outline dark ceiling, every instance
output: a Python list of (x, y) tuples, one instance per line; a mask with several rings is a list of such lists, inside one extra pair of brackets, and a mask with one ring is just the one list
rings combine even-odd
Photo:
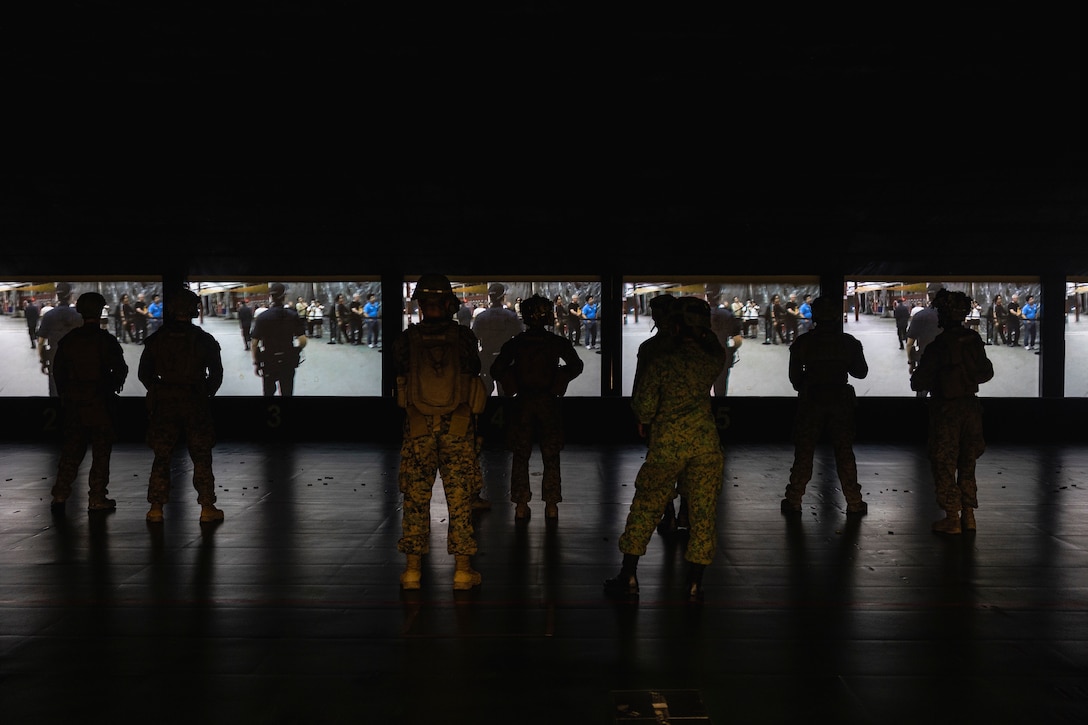
[(1085, 45), (1073, 17), (1042, 17), (1027, 6), (927, 14), (916, 6), (867, 14), (792, 14), (789, 6), (715, 13), (543, 1), (496, 4), (499, 10), (450, 13), (409, 2), (392, 11), (361, 10), (355, 2), (268, 2), (209, 9), (200, 4), (69, 3), (14, 23), (0, 53), (8, 78), (5, 117), (11, 123), (0, 222), (10, 239), (153, 234), (257, 235), (310, 233), (352, 237), (369, 233), (456, 238), (484, 230), (625, 229), (629, 237), (676, 234), (824, 234), (845, 240), (836, 252), (864, 256), (871, 241), (921, 233), (1042, 235), (1042, 248), (1055, 249), (1087, 230), (1083, 111), (1078, 97), (1085, 87)]

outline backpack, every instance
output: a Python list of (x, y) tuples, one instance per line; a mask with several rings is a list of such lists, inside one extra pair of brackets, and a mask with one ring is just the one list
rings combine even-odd
[(451, 413), (461, 404), (470, 402), (473, 377), (479, 385), (479, 378), (464, 371), (461, 362), (460, 337), (459, 326), (451, 325), (438, 332), (424, 332), (419, 325), (411, 325), (406, 332), (409, 342), (409, 367), (406, 385), (406, 403), (425, 415), (443, 415)]

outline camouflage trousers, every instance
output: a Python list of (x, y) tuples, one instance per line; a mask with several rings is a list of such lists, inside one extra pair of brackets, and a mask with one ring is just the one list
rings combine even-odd
[(430, 430), (422, 436), (410, 437), (406, 425), (402, 444), (399, 477), (399, 488), (403, 496), (402, 535), (398, 543), (398, 550), (407, 554), (426, 554), (429, 550), (430, 526), (430, 503), (437, 472), (441, 478), (448, 511), (447, 552), (456, 555), (473, 555), (477, 550), (472, 519), (472, 500), (481, 485), (480, 471), (475, 442), (475, 432), (471, 427), (465, 435), (452, 435), (449, 431), (451, 415), (443, 416), (425, 416)]
[(561, 410), (561, 399), (553, 396), (530, 396), (524, 397), (520, 395), (511, 400), (511, 416), (507, 436), (507, 446), (512, 452), (511, 483), (511, 501), (517, 503), (528, 503), (531, 499), (529, 480), (529, 466), (534, 440), (538, 440), (543, 466), (541, 499), (548, 503), (562, 502), (561, 487), (560, 454), (564, 441)]
[(852, 446), (855, 435), (855, 402), (852, 388), (847, 387), (830, 397), (815, 400), (803, 395), (799, 400), (793, 427), (794, 459), (784, 497), (792, 503), (800, 503), (813, 472), (813, 461), (816, 447), (825, 430), (828, 434), (833, 449), (840, 486), (848, 504), (860, 503), (862, 499), (861, 488), (858, 482), (856, 459)]
[(60, 500), (68, 498), (89, 444), (92, 452), (92, 462), (89, 474), (89, 500), (106, 499), (110, 473), (110, 461), (115, 434), (111, 418), (103, 405), (95, 404), (76, 408), (64, 406), (63, 440), (55, 482), (51, 494)]
[(717, 503), (721, 491), (724, 460), (720, 450), (684, 458), (665, 458), (655, 454), (651, 448), (636, 477), (634, 494), (624, 531), (619, 540), (619, 550), (625, 554), (644, 555), (650, 539), (661, 518), (666, 503), (673, 499), (678, 485), (687, 497), (690, 526), (685, 558), (688, 562), (705, 565), (711, 563), (716, 551), (716, 531)]
[(200, 505), (212, 505), (216, 500), (212, 467), (212, 449), (215, 444), (214, 427), (208, 398), (199, 395), (179, 394), (171, 396), (160, 396), (151, 407), (146, 441), (154, 454), (148, 489), (147, 500), (154, 504), (166, 504), (169, 500), (170, 486), (170, 462), (174, 448), (183, 435), (194, 467), (193, 482)]
[(946, 512), (957, 512), (965, 508), (977, 508), (976, 460), (986, 450), (982, 427), (982, 408), (977, 397), (970, 397), (947, 400), (929, 399), (929, 421), (928, 452), (936, 489), (937, 505)]

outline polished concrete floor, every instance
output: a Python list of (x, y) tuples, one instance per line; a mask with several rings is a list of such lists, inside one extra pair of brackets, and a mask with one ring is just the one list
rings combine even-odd
[[(943, 538), (928, 529), (937, 514), (924, 450), (916, 445), (858, 445), (857, 454), (869, 515), (847, 521), (829, 452), (821, 451), (799, 521), (778, 512), (792, 452), (785, 444), (730, 445), (718, 518), (719, 553), (706, 575), (707, 601), (694, 607), (683, 598), (683, 541), (655, 536), (640, 567), (641, 599), (635, 605), (605, 599), (600, 582), (618, 570), (617, 543), (644, 450), (636, 446), (570, 446), (563, 454), (564, 497), (557, 526), (547, 527), (538, 500), (528, 524), (516, 526), (508, 496), (507, 453), (484, 451), (486, 493), (494, 507), (477, 515), (481, 588), (454, 595), (451, 558), (444, 551), (446, 512), (439, 484), (433, 503), (432, 553), (425, 560), (424, 588), (412, 597), (399, 592), (397, 450), (379, 445), (222, 443), (214, 454), (223, 524), (201, 525), (184, 453), (175, 460), (175, 494), (159, 527), (144, 522), (149, 453), (136, 443), (114, 450), (111, 491), (119, 506), (110, 514), (87, 514), (84, 489), (73, 496), (63, 517), (50, 515), (49, 492), (57, 455), (52, 446), (0, 443), (0, 722), (61, 723), (89, 717), (103, 722), (210, 723), (580, 723), (651, 722), (776, 723), (1084, 723), (1088, 704), (1088, 446), (991, 448), (979, 461), (980, 499), (977, 534)], [(534, 492), (539, 490), (539, 461), (533, 457)]]

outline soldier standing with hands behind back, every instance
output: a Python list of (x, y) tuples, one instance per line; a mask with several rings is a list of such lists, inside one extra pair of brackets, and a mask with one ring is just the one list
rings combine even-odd
[(846, 515), (863, 515), (868, 512), (858, 481), (856, 461), (852, 446), (855, 433), (855, 394), (848, 377), (861, 379), (867, 377), (868, 369), (861, 342), (840, 329), (841, 302), (823, 296), (812, 303), (814, 329), (797, 337), (790, 349), (789, 374), (790, 382), (798, 393), (798, 403), (793, 429), (795, 452), (789, 480), (781, 506), (782, 513), (797, 514), (801, 509), (801, 500), (812, 475), (815, 447), (825, 428), (831, 437), (840, 485), (847, 503)]
[(193, 483), (201, 507), (200, 522), (222, 521), (224, 513), (214, 505), (216, 501), (211, 451), (214, 445), (214, 427), (210, 402), (222, 383), (223, 369), (219, 343), (208, 333), (191, 323), (200, 313), (200, 298), (190, 290), (182, 289), (167, 294), (164, 325), (146, 339), (137, 374), (147, 390), (148, 424), (147, 441), (154, 454), (148, 489), (147, 499), (151, 506), (145, 518), (151, 523), (163, 522), (163, 506), (170, 499), (170, 460), (177, 441), (184, 433), (193, 468)]
[(516, 505), (515, 520), (528, 520), (531, 495), (529, 484), (529, 466), (534, 434), (538, 437), (543, 464), (542, 497), (545, 502), (545, 518), (553, 521), (558, 518), (558, 504), (561, 500), (560, 452), (563, 446), (561, 400), (570, 381), (582, 373), (584, 364), (569, 340), (547, 331), (554, 321), (553, 303), (541, 296), (535, 294), (521, 304), (522, 318), (528, 329), (507, 341), (502, 347), (490, 370), (491, 375), (502, 387), (506, 395), (513, 396), (511, 421), (508, 430), (508, 446), (512, 450), (511, 499)]

